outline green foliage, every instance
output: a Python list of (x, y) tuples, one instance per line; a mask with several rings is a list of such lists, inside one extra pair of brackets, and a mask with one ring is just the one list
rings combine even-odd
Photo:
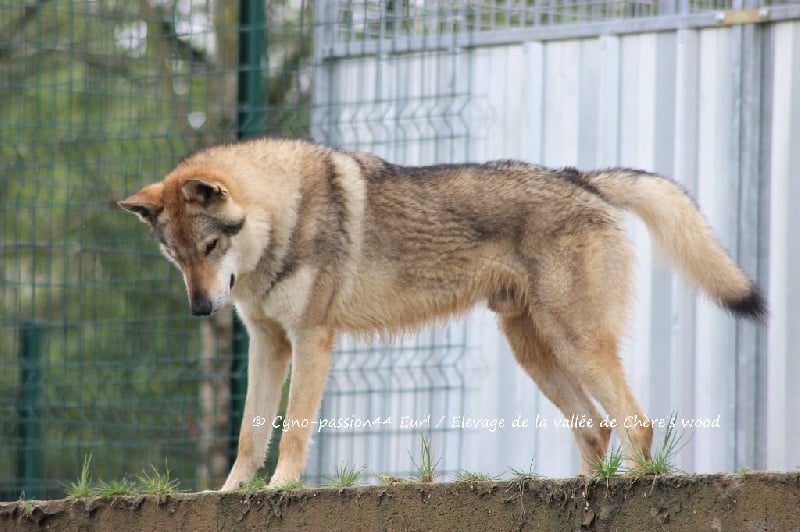
[(537, 478), (538, 476), (535, 472), (535, 466), (534, 459), (531, 459), (531, 462), (526, 470), (521, 469), (509, 468), (512, 474), (511, 482), (508, 488), (506, 489), (507, 493), (512, 494), (509, 500), (520, 499), (520, 505), (524, 514), (524, 503), (522, 498), (529, 483)]
[(91, 469), (92, 453), (88, 453), (84, 458), (81, 470), (80, 475), (77, 481), (71, 483), (65, 487), (65, 495), (68, 500), (87, 497), (91, 495)]
[(433, 482), (436, 475), (435, 469), (438, 465), (440, 460), (434, 461), (433, 455), (431, 450), (429, 438), (422, 436), (421, 441), (421, 450), (419, 464), (414, 458), (410, 450), (408, 453), (414, 467), (414, 475), (419, 482)]
[(606, 479), (620, 476), (624, 471), (623, 466), (625, 457), (621, 447), (615, 449), (610, 451), (605, 457), (597, 459), (592, 465), (594, 472), (593, 478), (598, 479)]
[(136, 478), (138, 483), (131, 481), (124, 477), (106, 482), (102, 481), (93, 486), (91, 475), (92, 452), (85, 455), (78, 480), (65, 485), (65, 495), (67, 500), (90, 497), (108, 497), (128, 495), (163, 495), (177, 493), (179, 481), (173, 478), (166, 462), (163, 473), (151, 464), (149, 468), (144, 469)]
[(627, 473), (634, 476), (645, 475), (662, 475), (681, 472), (674, 463), (675, 458), (682, 448), (688, 443), (689, 439), (686, 435), (685, 429), (678, 432), (674, 429), (678, 428), (677, 413), (672, 413), (670, 417), (670, 422), (665, 430), (663, 439), (660, 445), (652, 454), (649, 461), (640, 452), (633, 456), (633, 460), (636, 464), (634, 468)]
[(250, 481), (240, 483), (239, 490), (247, 492), (264, 491), (280, 491), (303, 488), (303, 481), (299, 479), (292, 480), (278, 486), (271, 486), (268, 477), (260, 474), (253, 477)]
[(348, 487), (356, 485), (360, 479), (362, 472), (362, 470), (353, 465), (342, 464), (335, 466), (334, 475), (327, 478), (330, 484), (336, 487)]
[(533, 458), (527, 468), (528, 469), (518, 469), (511, 467), (508, 468), (512, 474), (512, 481), (520, 483), (535, 479), (539, 476), (535, 471), (535, 462)]
[(406, 478), (388, 475), (376, 472), (373, 473), (380, 483), (381, 485), (404, 484), (409, 483), (412, 481)]
[(269, 479), (262, 475), (256, 475), (249, 481), (240, 483), (239, 489), (243, 491), (248, 492), (260, 491), (268, 489), (269, 485)]
[(162, 495), (176, 493), (178, 490), (179, 480), (171, 477), (170, 471), (165, 460), (164, 472), (159, 471), (155, 466), (151, 465), (149, 470), (146, 469), (136, 477), (141, 486), (139, 492), (143, 494)]
[(286, 482), (282, 484), (270, 489), (274, 489), (276, 491), (280, 491), (298, 489), (302, 489), (304, 485), (301, 479), (295, 479)]
[(18, 504), (21, 509), (24, 516), (29, 517), (32, 515), (33, 509), (33, 505), (32, 501), (28, 499), (24, 490), (22, 490), (17, 500)]
[(483, 473), (471, 472), (465, 471), (461, 471), (455, 476), (454, 480), (457, 482), (489, 482), (493, 481), (498, 480), (499, 476), (493, 476)]
[(110, 481), (101, 481), (96, 488), (91, 489), (91, 496), (100, 497), (113, 497), (137, 495), (139, 492), (133, 482), (123, 477), (124, 478), (114, 479)]

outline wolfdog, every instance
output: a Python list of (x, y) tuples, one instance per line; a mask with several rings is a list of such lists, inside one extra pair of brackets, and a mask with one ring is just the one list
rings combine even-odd
[[(427, 322), (466, 312), (482, 301), (496, 313), (518, 363), (567, 418), (584, 415), (594, 421), (591, 427), (574, 429), (585, 475), (607, 451), (611, 429), (602, 426), (594, 398), (611, 418), (646, 417), (625, 380), (618, 353), (631, 295), (631, 250), (619, 218), (625, 209), (644, 220), (656, 245), (684, 277), (714, 301), (734, 314), (764, 321), (767, 304), (757, 288), (722, 249), (691, 198), (671, 180), (648, 172), (623, 168), (581, 172), (572, 168), (552, 169), (516, 161), (412, 167), (398, 166), (367, 154), (343, 151), (296, 139), (257, 139), (205, 148), (185, 158), (165, 178), (118, 203), (147, 222), (164, 255), (182, 271), (193, 315), (208, 316), (232, 301), (249, 334), (249, 378), (237, 457), (222, 490), (234, 490), (264, 465), (272, 424), (253, 424), (253, 418), (274, 419), (291, 362), (291, 380), (286, 417), (290, 427), (280, 440), (279, 459), (270, 485), (279, 486), (299, 478), (306, 464), (311, 424), (291, 420), (315, 420), (329, 372), (331, 350), (337, 332), (400, 334)], [(626, 456), (650, 457), (652, 427), (637, 426), (620, 435)]]

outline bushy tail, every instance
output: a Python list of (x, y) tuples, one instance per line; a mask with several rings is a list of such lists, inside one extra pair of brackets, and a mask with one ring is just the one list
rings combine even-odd
[(755, 284), (742, 272), (716, 240), (708, 224), (690, 197), (679, 185), (664, 177), (640, 171), (624, 169), (611, 169), (585, 174), (585, 179), (598, 188), (605, 198), (615, 206), (633, 212), (645, 222), (657, 247), (668, 257), (679, 272), (690, 282), (703, 291), (719, 304), (737, 315), (763, 321), (767, 314), (766, 302)]

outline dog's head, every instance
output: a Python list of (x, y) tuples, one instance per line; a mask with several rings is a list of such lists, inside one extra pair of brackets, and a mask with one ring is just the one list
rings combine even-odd
[(152, 237), (159, 242), (162, 253), (182, 271), (193, 315), (210, 315), (224, 306), (230, 299), (231, 292), (242, 269), (242, 258), (237, 245), (246, 222), (244, 209), (235, 199), (224, 175), (211, 172), (184, 172), (171, 173), (164, 181), (147, 186), (137, 193), (118, 203), (120, 207), (136, 214), (150, 226)]

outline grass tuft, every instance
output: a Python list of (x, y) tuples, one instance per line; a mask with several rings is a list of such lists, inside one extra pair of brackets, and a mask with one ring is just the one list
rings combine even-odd
[(165, 461), (165, 466), (163, 474), (151, 464), (149, 472), (146, 468), (136, 477), (140, 484), (139, 492), (143, 494), (161, 495), (177, 493), (180, 480), (172, 478), (166, 460)]
[(404, 484), (412, 482), (408, 479), (401, 477), (394, 476), (373, 472), (374, 475), (382, 485)]
[(267, 477), (262, 475), (257, 475), (249, 481), (240, 483), (239, 488), (240, 491), (250, 492), (261, 491), (281, 491), (303, 488), (303, 482), (299, 479), (287, 481), (283, 484), (276, 486), (271, 486)]
[(516, 492), (512, 497), (508, 499), (510, 501), (516, 499), (520, 499), (520, 507), (523, 514), (525, 514), (524, 497), (523, 496), (528, 485), (531, 481), (535, 480), (538, 476), (535, 472), (535, 462), (532, 458), (527, 470), (517, 469), (510, 467), (509, 468), (512, 474), (511, 482), (509, 486), (506, 490), (507, 493)]
[(357, 484), (363, 472), (354, 465), (349, 465), (343, 464), (335, 466), (334, 475), (327, 478), (332, 486), (339, 487), (349, 487)]
[(465, 471), (461, 470), (455, 477), (454, 480), (457, 482), (490, 482), (498, 480), (500, 476), (492, 476), (487, 474)]
[(26, 517), (30, 517), (33, 512), (34, 506), (32, 501), (28, 499), (24, 490), (22, 490), (17, 501), (23, 513)]
[(92, 453), (87, 453), (84, 458), (80, 474), (77, 482), (72, 482), (65, 486), (65, 494), (67, 500), (75, 500), (75, 499), (88, 497), (92, 495), (91, 482), (91, 469)]
[(592, 465), (594, 472), (593, 478), (598, 479), (607, 479), (620, 476), (624, 471), (623, 465), (625, 456), (621, 447), (617, 447), (617, 449), (611, 450), (605, 457), (601, 458), (598, 457)]
[(435, 468), (439, 465), (439, 460), (434, 461), (429, 439), (423, 435), (421, 446), (421, 454), (420, 461), (418, 464), (410, 451), (408, 452), (415, 470), (414, 472), (417, 480), (420, 482), (428, 483), (433, 482), (436, 475)]
[(96, 488), (91, 489), (91, 495), (99, 497), (112, 497), (134, 495), (138, 494), (135, 484), (131, 481), (123, 477), (120, 479), (114, 479), (109, 482), (101, 481)]
[(268, 488), (268, 489), (277, 491), (281, 491), (299, 489), (303, 488), (304, 485), (301, 479), (295, 479), (286, 482), (273, 488)]
[(136, 478), (138, 483), (125, 478), (117, 479), (108, 482), (102, 481), (93, 487), (91, 476), (92, 453), (88, 453), (84, 459), (78, 480), (65, 485), (66, 500), (72, 500), (89, 497), (108, 497), (130, 495), (161, 495), (177, 493), (179, 484), (179, 480), (171, 477), (171, 473), (165, 460), (164, 472), (159, 471), (155, 466), (151, 465), (149, 470), (145, 469)]
[(661, 444), (657, 450), (652, 453), (651, 460), (647, 460), (640, 452), (633, 456), (633, 461), (637, 465), (627, 473), (634, 476), (659, 475), (663, 475), (673, 473), (682, 473), (673, 462), (680, 451), (688, 442), (690, 438), (686, 436), (685, 429), (678, 432), (674, 429), (678, 428), (677, 415), (674, 411), (670, 417), (670, 422), (664, 433), (664, 437)]
[(523, 484), (528, 481), (536, 479), (539, 475), (535, 473), (535, 462), (532, 458), (527, 470), (520, 469), (516, 469), (511, 467), (508, 468), (512, 474), (512, 481)]
[(238, 489), (244, 491), (249, 492), (267, 490), (269, 485), (269, 480), (265, 476), (261, 475), (255, 475), (252, 479), (246, 482), (240, 482)]

